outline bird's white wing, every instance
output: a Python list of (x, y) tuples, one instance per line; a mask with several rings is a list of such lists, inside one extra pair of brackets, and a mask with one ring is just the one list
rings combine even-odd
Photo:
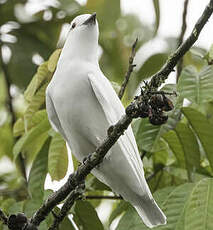
[(48, 91), (48, 89), (47, 87), (46, 94), (46, 108), (49, 120), (51, 124), (51, 125), (56, 132), (60, 132), (65, 139), (66, 141), (66, 137), (64, 132), (61, 126), (61, 124), (55, 109), (54, 104), (51, 98), (51, 96)]
[[(109, 123), (113, 125), (114, 124), (125, 114), (125, 110), (120, 100), (112, 87), (110, 83), (100, 71), (100, 75), (97, 76), (93, 74), (92, 73), (88, 74), (89, 80), (93, 90), (103, 110)], [(122, 146), (126, 149), (125, 154), (127, 154), (130, 156), (129, 159), (133, 159), (133, 163), (139, 175), (143, 174), (142, 165), (142, 161), (141, 161), (137, 146), (134, 135), (132, 131), (132, 129), (129, 125), (129, 128), (125, 131), (125, 135), (121, 137), (123, 141), (122, 142), (124, 146)]]

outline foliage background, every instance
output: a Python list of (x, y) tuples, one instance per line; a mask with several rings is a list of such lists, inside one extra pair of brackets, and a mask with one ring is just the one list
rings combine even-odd
[[(30, 217), (52, 191), (44, 189), (45, 178), (48, 172), (53, 180), (60, 180), (65, 176), (68, 165), (67, 150), (63, 139), (50, 128), (45, 109), (44, 96), (45, 89), (55, 69), (60, 49), (55, 51), (62, 27), (71, 21), (77, 14), (97, 11), (100, 29), (100, 64), (105, 75), (111, 80), (114, 87), (118, 90), (123, 79), (128, 63), (128, 59), (132, 43), (139, 36), (138, 50), (144, 48), (147, 42), (156, 38), (162, 13), (157, 0), (152, 1), (155, 18), (153, 25), (145, 24), (141, 22), (136, 14), (123, 14), (119, 0), (88, 0), (84, 6), (73, 0), (45, 1), (44, 7), (31, 15), (26, 10), (30, 1), (24, 0), (0, 0), (0, 42), (1, 47), (0, 92), (0, 154), (2, 169), (0, 173), (0, 207), (8, 214), (23, 212)], [(176, 108), (169, 115), (169, 121), (163, 126), (152, 126), (147, 119), (137, 120), (133, 123), (133, 127), (140, 152), (146, 155), (143, 159), (147, 179), (155, 198), (167, 216), (169, 224), (155, 229), (212, 229), (213, 205), (213, 150), (212, 146), (213, 136), (213, 69), (211, 65), (213, 58), (213, 49), (208, 50), (195, 46), (185, 55), (183, 62), (183, 70), (177, 84), (165, 84), (164, 89), (169, 92), (177, 90), (178, 96), (172, 98)], [(80, 229), (109, 229), (112, 222), (123, 214), (115, 230), (136, 229), (147, 229), (143, 224), (134, 209), (124, 201), (113, 201), (110, 216), (105, 223), (99, 219), (96, 210), (103, 211), (100, 207), (101, 199), (77, 201), (71, 211), (75, 224), (66, 218), (60, 229), (74, 229), (76, 225)], [(178, 36), (164, 38), (167, 48), (148, 57), (132, 76), (123, 100), (125, 106), (133, 97), (141, 82), (147, 79), (161, 67), (170, 54), (177, 46)], [(87, 180), (87, 195), (101, 196), (111, 194), (110, 189), (91, 176)], [(51, 215), (41, 224), (40, 229), (47, 229), (53, 219)], [(73, 159), (75, 168), (78, 163)], [(2, 224), (0, 229), (7, 229)], [(140, 64), (140, 56), (136, 59)]]

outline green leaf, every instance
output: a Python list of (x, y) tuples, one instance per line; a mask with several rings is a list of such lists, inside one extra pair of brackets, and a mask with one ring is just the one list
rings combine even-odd
[(192, 102), (199, 104), (213, 100), (213, 67), (211, 66), (207, 66), (203, 67), (199, 73), (194, 66), (188, 66), (182, 71), (178, 84), (178, 90), (183, 98), (186, 98)]
[(213, 44), (212, 44), (208, 53), (208, 59), (209, 63), (213, 62)]
[(79, 164), (79, 162), (74, 155), (73, 153), (72, 156), (72, 161), (73, 163), (74, 171), (78, 168)]
[(92, 205), (89, 202), (80, 200), (75, 203), (74, 212), (74, 220), (80, 228), (82, 228), (85, 230), (103, 230), (104, 228), (100, 220), (99, 219), (97, 214), (95, 210)]
[[(94, 175), (91, 174), (87, 176), (85, 184), (86, 188), (86, 193), (85, 195), (99, 196), (104, 195), (104, 192), (107, 191), (111, 191), (111, 189), (106, 185), (97, 179)], [(90, 202), (95, 208), (100, 204), (102, 200), (100, 199), (91, 199)]]
[[(169, 169), (169, 173), (171, 176), (180, 178), (182, 182), (180, 182), (182, 183), (180, 184), (185, 183), (189, 181), (188, 178), (188, 173), (186, 169), (178, 168), (174, 166), (175, 167), (170, 166)], [(206, 177), (206, 174), (203, 173), (203, 176), (198, 170), (198, 174), (197, 172), (193, 172), (193, 182), (197, 182)]]
[(66, 174), (68, 166), (68, 155), (65, 141), (64, 140), (59, 133), (55, 133), (55, 134), (52, 139), (50, 144), (48, 156), (48, 172), (50, 173), (52, 180), (57, 180), (57, 181), (63, 178)]
[(157, 53), (148, 58), (140, 68), (137, 73), (137, 78), (140, 83), (143, 80), (148, 78), (158, 71), (163, 66), (166, 61), (168, 57), (168, 54), (166, 53)]
[[(169, 230), (167, 229), (176, 230), (180, 230), (184, 229), (183, 221), (185, 217), (185, 209), (186, 203), (190, 196), (192, 190), (194, 186), (194, 184), (185, 184), (180, 186), (179, 186), (174, 189), (170, 187), (157, 191), (154, 195), (154, 199), (156, 195), (156, 197), (158, 202), (158, 204), (167, 217), (167, 224), (162, 226), (159, 226), (154, 229), (158, 230)], [(128, 229), (135, 230), (146, 230), (150, 229), (143, 224), (141, 219), (137, 213), (133, 208), (129, 208), (125, 214), (121, 219), (116, 229), (117, 230), (124, 230)]]
[[(28, 128), (29, 130), (33, 127), (39, 124), (43, 120), (47, 118), (47, 115), (46, 110), (40, 110), (33, 114), (33, 115), (30, 122), (28, 122)], [(15, 136), (19, 136), (24, 134), (25, 132), (24, 118), (22, 117), (18, 119), (14, 125), (13, 130), (13, 135)]]
[(13, 135), (16, 137), (20, 136), (24, 134), (24, 121), (22, 117), (17, 120), (16, 121), (13, 127)]
[[(149, 186), (151, 190), (152, 191), (156, 191), (159, 189), (161, 189), (169, 186), (180, 185), (180, 184), (185, 182), (184, 180), (177, 175), (173, 176), (168, 169), (168, 172), (166, 166), (164, 170), (164, 165), (157, 164), (159, 165), (155, 165), (154, 171), (155, 169), (155, 175), (149, 179)], [(167, 168), (170, 169), (170, 167)], [(152, 175), (151, 173), (150, 177)]]
[(125, 211), (130, 207), (130, 204), (128, 202), (121, 200), (116, 206), (114, 210), (112, 211), (110, 216), (109, 219), (109, 226), (113, 221), (113, 220), (123, 213)]
[[(41, 140), (45, 139), (47, 137), (47, 133), (50, 128), (50, 125), (48, 120), (47, 117), (42, 121), (38, 124), (38, 125), (34, 127), (28, 132), (23, 135), (16, 143), (13, 149), (14, 159), (15, 159), (22, 150), (27, 151), (25, 150), (31, 146), (33, 146), (34, 149), (39, 150), (43, 144)], [(33, 156), (38, 152), (34, 152), (34, 154), (30, 153), (31, 157), (35, 157)], [(39, 141), (35, 147), (35, 143), (38, 139)]]
[[(206, 114), (206, 118), (207, 118), (209, 122), (213, 124), (213, 101), (211, 101), (211, 102), (203, 104), (204, 112)], [(200, 106), (199, 107), (200, 109)]]
[(183, 221), (185, 216), (185, 209), (186, 203), (189, 198), (189, 197), (194, 186), (194, 184), (186, 184), (179, 186), (173, 190), (171, 192), (167, 197), (161, 204), (162, 204), (162, 209), (167, 217), (167, 225), (163, 226), (162, 229), (168, 229), (179, 230), (184, 229), (183, 225)]
[(48, 130), (47, 132), (41, 133), (41, 135), (37, 137), (34, 141), (30, 143), (25, 146), (24, 145), (23, 151), (26, 161), (27, 164), (32, 162), (34, 160), (38, 153), (41, 149), (43, 145), (48, 137)]
[(156, 166), (162, 168), (162, 166), (165, 166), (167, 164), (169, 153), (166, 148), (160, 151), (156, 151), (153, 155), (152, 159), (153, 159), (154, 164), (155, 168)]
[(136, 135), (136, 139), (138, 147), (141, 152), (144, 150), (148, 152), (165, 151), (167, 148), (161, 137), (170, 127), (169, 121), (164, 125), (158, 126), (152, 125), (149, 121), (147, 117), (146, 119), (142, 119), (138, 130)]
[(168, 186), (170, 187), (166, 187), (162, 189), (157, 190), (154, 194), (155, 195), (153, 195), (156, 202), (159, 203), (166, 200), (170, 194), (175, 190), (173, 189), (177, 189), (176, 188), (175, 186)]
[(211, 179), (207, 179), (207, 178), (197, 183), (192, 192), (190, 196), (190, 198), (186, 207), (185, 216), (185, 230), (212, 230), (213, 228), (213, 220), (212, 222), (213, 216), (213, 180)]
[(50, 74), (48, 70), (48, 64), (49, 63), (45, 62), (39, 66), (36, 73), (32, 79), (30, 83), (24, 93), (24, 97), (26, 101), (30, 103), (32, 99), (32, 98), (35, 94), (38, 89), (44, 81), (48, 79), (49, 74)]
[(120, 89), (121, 88), (119, 84), (113, 81), (111, 81), (111, 84), (113, 88), (117, 94), (119, 93)]
[(184, 152), (185, 159), (186, 165), (188, 171), (188, 175), (191, 182), (192, 180), (192, 175), (194, 171), (200, 167), (200, 155), (199, 146), (196, 138), (194, 134), (190, 128), (185, 124), (183, 123), (179, 123), (175, 129), (177, 135), (179, 139), (181, 145)]
[(9, 207), (8, 211), (10, 214), (14, 214), (18, 213), (23, 212), (23, 209), (24, 201), (18, 201), (20, 202), (16, 202)]
[(76, 227), (75, 229), (73, 225), (67, 216), (61, 223), (59, 229), (60, 230), (76, 230)]
[(206, 64), (205, 58), (204, 58), (206, 54), (206, 50), (199, 47), (193, 46), (195, 47), (191, 47), (191, 48), (184, 56), (183, 61), (183, 65), (184, 67), (191, 66), (191, 65), (195, 67), (198, 71), (202, 69)]
[(86, 185), (87, 189), (92, 190), (107, 191), (111, 191), (111, 189), (106, 185), (100, 181), (95, 177), (93, 175), (89, 177), (90, 178), (86, 180)]
[(157, 149), (158, 147), (158, 142), (160, 138), (160, 126), (155, 126), (150, 123), (147, 117), (146, 119), (142, 119), (141, 123), (136, 136), (136, 140), (140, 151), (144, 150), (150, 152), (150, 151), (153, 152), (158, 150), (159, 151), (161, 150)]
[(29, 105), (28, 106), (24, 114), (24, 122), (25, 130), (28, 131), (30, 126), (31, 126), (31, 121), (34, 114), (40, 109), (42, 109), (42, 105), (43, 107), (45, 103), (45, 94), (46, 88), (48, 84), (48, 82), (43, 85), (39, 89), (36, 93), (32, 98)]
[(163, 135), (163, 138), (167, 143), (174, 154), (178, 162), (179, 167), (184, 168), (185, 168), (185, 158), (183, 149), (179, 139), (175, 131), (172, 130), (168, 132)]
[[(85, 194), (85, 196), (102, 196), (104, 195), (104, 191), (96, 190), (90, 190), (92, 191), (87, 191)], [(95, 208), (96, 208), (101, 204), (102, 200), (103, 199), (88, 199), (89, 203)], [(87, 189), (87, 184), (86, 187)]]
[(141, 230), (143, 226), (142, 221), (138, 215), (133, 207), (129, 207), (127, 211), (123, 216), (119, 222), (118, 226), (117, 226), (116, 230), (129, 230), (127, 229), (135, 230), (139, 230), (139, 229)]
[(185, 116), (189, 122), (199, 139), (202, 145), (208, 159), (210, 163), (212, 170), (213, 168), (213, 150), (212, 146), (213, 134), (212, 129), (213, 131), (213, 124), (210, 123), (204, 115), (196, 110), (189, 107), (184, 107), (186, 108), (182, 108), (182, 111)]
[(61, 53), (61, 49), (57, 49), (57, 51), (56, 49), (50, 57), (48, 61), (48, 70), (53, 73), (55, 71), (59, 57)]
[(163, 136), (164, 139), (168, 144), (170, 148), (173, 152), (177, 159), (179, 164), (179, 167), (186, 168), (187, 168), (188, 172), (189, 179), (192, 180), (192, 175), (195, 170), (200, 168), (200, 155), (199, 146), (197, 142), (197, 140), (192, 131), (187, 125), (183, 123), (180, 123), (176, 126), (175, 131), (170, 131)]
[(1, 202), (1, 210), (7, 214), (11, 214), (9, 211), (10, 207), (16, 203), (16, 200), (12, 198), (7, 199), (3, 200), (3, 202)]
[[(35, 212), (39, 209), (42, 203), (42, 200), (38, 199), (29, 200), (29, 199), (25, 201), (24, 206), (24, 211), (25, 215), (29, 218), (31, 218)], [(39, 193), (41, 192), (39, 191), (38, 191)]]
[(31, 196), (34, 201), (36, 200), (41, 201), (43, 200), (44, 192), (44, 184), (47, 172), (48, 156), (48, 151), (50, 143), (50, 138), (48, 138), (44, 145), (38, 154), (35, 160), (34, 161), (30, 172), (28, 186), (29, 192)]

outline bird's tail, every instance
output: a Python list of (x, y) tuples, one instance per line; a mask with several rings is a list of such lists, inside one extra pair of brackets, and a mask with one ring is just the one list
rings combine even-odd
[(139, 215), (142, 219), (145, 224), (150, 228), (152, 228), (158, 225), (161, 225), (166, 224), (166, 217), (157, 204), (153, 198), (149, 199), (140, 199), (139, 203), (136, 205), (134, 205), (135, 208)]

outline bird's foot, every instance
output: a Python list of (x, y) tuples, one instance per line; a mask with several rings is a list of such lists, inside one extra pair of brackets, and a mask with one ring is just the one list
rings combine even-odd
[(83, 158), (82, 164), (86, 165), (85, 164), (87, 160), (88, 161), (90, 162), (91, 161), (92, 153), (90, 153), (90, 154)]
[(112, 125), (108, 128), (107, 133), (109, 137), (112, 133), (114, 129), (114, 126)]
[(69, 186), (70, 184), (73, 188), (75, 186), (77, 181), (76, 180), (75, 175), (76, 177), (76, 171), (70, 175), (68, 179)]

